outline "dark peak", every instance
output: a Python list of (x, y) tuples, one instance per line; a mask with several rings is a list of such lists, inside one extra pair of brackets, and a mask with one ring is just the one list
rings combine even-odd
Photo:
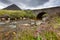
[(21, 10), (17, 5), (13, 4), (3, 9), (4, 10)]
[(12, 6), (18, 6), (15, 4), (11, 4), (13, 5), (9, 5)]

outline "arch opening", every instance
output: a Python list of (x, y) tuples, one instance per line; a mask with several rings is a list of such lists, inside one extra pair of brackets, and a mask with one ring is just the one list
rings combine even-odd
[(37, 16), (38, 21), (39, 20), (42, 20), (44, 14), (48, 14), (45, 12), (40, 12)]

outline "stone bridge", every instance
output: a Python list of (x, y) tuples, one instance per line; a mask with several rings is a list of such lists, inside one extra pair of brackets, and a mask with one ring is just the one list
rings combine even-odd
[(60, 6), (56, 7), (48, 8), (42, 9), (32, 10), (37, 16), (38, 17), (42, 17), (42, 15), (46, 14), (46, 13), (50, 15), (54, 15), (56, 13), (60, 13)]

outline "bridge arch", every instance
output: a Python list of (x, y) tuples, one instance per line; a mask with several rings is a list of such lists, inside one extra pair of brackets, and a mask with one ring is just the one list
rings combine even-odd
[(39, 20), (42, 20), (44, 14), (48, 14), (45, 12), (39, 12), (36, 18)]

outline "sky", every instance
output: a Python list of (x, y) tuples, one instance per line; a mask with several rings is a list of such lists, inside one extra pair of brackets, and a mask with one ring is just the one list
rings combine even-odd
[(37, 9), (48, 8), (53, 7), (60, 6), (60, 0), (0, 0), (0, 9), (2, 9), (10, 5), (15, 4), (22, 9)]

